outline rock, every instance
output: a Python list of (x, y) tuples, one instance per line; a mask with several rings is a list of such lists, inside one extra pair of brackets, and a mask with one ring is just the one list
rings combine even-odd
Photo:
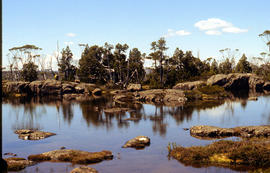
[(122, 121), (139, 121), (140, 119), (141, 118), (130, 117), (132, 118), (127, 118)]
[(62, 94), (67, 94), (76, 93), (75, 85), (70, 83), (65, 83), (63, 84), (62, 85)]
[(137, 91), (141, 91), (142, 89), (142, 88), (141, 84), (129, 84), (127, 88), (127, 90), (132, 92)]
[(249, 97), (248, 100), (250, 100), (257, 101), (258, 99), (258, 97)]
[(5, 158), (4, 160), (7, 162), (8, 166), (8, 171), (19, 171), (27, 167), (28, 166), (30, 166), (34, 164), (34, 162), (26, 160), (27, 159), (21, 158), (12, 157), (10, 158)]
[(114, 95), (119, 94), (126, 94), (127, 92), (127, 90), (114, 90), (110, 91), (110, 94)]
[(43, 85), (43, 81), (32, 81), (29, 85), (29, 87), (31, 91), (34, 95), (39, 95), (41, 93), (41, 89)]
[(197, 89), (198, 88), (202, 86), (205, 86), (206, 84), (206, 82), (202, 81), (194, 81), (192, 82), (185, 82), (176, 84), (173, 88), (174, 89), (189, 90)]
[(266, 137), (270, 136), (270, 125), (260, 126), (243, 126), (232, 128), (221, 128), (213, 126), (207, 126), (203, 125), (201, 126), (194, 126), (190, 128), (190, 132), (191, 136), (198, 137), (217, 138), (234, 136), (246, 138), (247, 137)]
[(17, 156), (17, 154), (11, 153), (4, 153), (4, 155), (15, 156)]
[(93, 90), (92, 93), (92, 94), (97, 96), (101, 96), (102, 92), (103, 91), (99, 88), (97, 88)]
[(146, 136), (138, 136), (126, 142), (125, 145), (122, 146), (122, 148), (127, 148), (129, 147), (139, 149), (145, 148), (145, 146), (149, 146), (150, 144), (150, 138)]
[(85, 89), (79, 86), (76, 86), (75, 89), (76, 93), (82, 94), (83, 92), (84, 94)]
[(164, 89), (166, 90), (158, 89), (152, 89), (154, 90), (150, 90), (142, 91), (134, 93), (135, 99), (138, 101), (149, 103), (161, 104), (163, 103), (168, 106), (172, 106), (183, 105), (187, 99), (185, 96), (184, 92), (182, 90), (172, 89)]
[(97, 173), (99, 172), (95, 169), (90, 167), (85, 166), (81, 166), (79, 167), (74, 169), (69, 173)]
[(128, 111), (132, 111), (131, 110), (130, 108), (106, 108), (108, 109), (104, 109), (104, 112), (108, 114), (117, 114), (124, 113)]
[(28, 159), (32, 161), (36, 161), (39, 162), (43, 161), (62, 162), (70, 162), (76, 164), (87, 164), (100, 162), (104, 160), (109, 160), (113, 158), (113, 155), (111, 151), (104, 150), (100, 152), (90, 152), (78, 150), (64, 149), (60, 150), (56, 150), (47, 152), (40, 154), (32, 155), (28, 156)]
[(113, 97), (114, 101), (121, 103), (132, 102), (136, 99), (134, 98), (133, 94), (129, 93), (124, 93), (126, 94), (118, 94)]
[(183, 128), (184, 131), (188, 131), (190, 129), (188, 128)]
[(57, 134), (54, 133), (46, 132), (36, 130), (22, 129), (20, 130), (16, 130), (15, 133), (19, 135), (18, 137), (23, 140), (38, 140), (46, 138)]
[(61, 95), (62, 93), (62, 83), (60, 81), (54, 80), (50, 80), (51, 79), (44, 81), (44, 82), (41, 88), (41, 94), (44, 95)]
[(264, 86), (263, 84), (263, 89), (267, 91), (270, 91), (270, 82), (265, 82)]
[(211, 76), (207, 81), (207, 85), (218, 85), (223, 87), (227, 90), (244, 90), (242, 89), (248, 90), (248, 89), (256, 91), (262, 91), (266, 82), (260, 77), (254, 74), (248, 73), (245, 74), (241, 73), (232, 73), (227, 75), (221, 74)]
[(62, 150), (67, 148), (63, 146), (60, 148)]
[(19, 94), (24, 93), (31, 93), (31, 91), (29, 87), (29, 82), (16, 81), (14, 82), (3, 82), (2, 85), (2, 92), (8, 95), (10, 93), (12, 94), (21, 93)]
[(75, 83), (80, 83), (80, 81), (81, 80), (77, 79), (76, 78)]

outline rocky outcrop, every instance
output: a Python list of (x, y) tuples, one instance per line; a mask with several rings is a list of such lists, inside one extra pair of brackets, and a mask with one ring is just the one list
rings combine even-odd
[(89, 94), (101, 95), (102, 91), (94, 84), (81, 83), (71, 82), (64, 82), (56, 80), (52, 80), (50, 79), (48, 80), (43, 81), (23, 82), (2, 82), (3, 88), (3, 94), (8, 95), (10, 95), (10, 93), (14, 95), (18, 94), (39, 95), (43, 96), (44, 95), (55, 95), (60, 96), (58, 95), (73, 94), (86, 94), (91, 95)]
[(197, 89), (198, 88), (206, 85), (206, 82), (204, 81), (194, 81), (192, 82), (185, 82), (176, 84), (173, 88), (174, 89), (189, 90)]
[(99, 172), (95, 169), (90, 167), (85, 166), (81, 166), (79, 167), (74, 169), (69, 173), (97, 173)]
[(158, 89), (152, 89), (154, 90), (150, 90), (142, 91), (134, 93), (135, 99), (138, 101), (149, 103), (162, 104), (164, 104), (168, 106), (173, 106), (182, 105), (186, 102), (187, 98), (186, 98), (184, 93), (182, 90), (172, 89), (164, 89), (166, 90)]
[(142, 89), (142, 88), (141, 84), (129, 84), (127, 88), (127, 90), (132, 92), (137, 91), (141, 91)]
[(232, 128), (223, 128), (212, 126), (208, 126), (203, 125), (199, 126), (194, 126), (190, 128), (190, 132), (191, 136), (195, 137), (218, 138), (222, 138), (234, 136), (246, 138), (253, 137), (269, 137), (270, 135), (270, 125), (260, 126), (243, 126)]
[(78, 150), (63, 149), (61, 150), (57, 150), (46, 152), (41, 154), (33, 155), (28, 156), (28, 160), (39, 162), (44, 161), (51, 161), (56, 162), (54, 161), (65, 162), (69, 162), (77, 164), (87, 164), (100, 162), (104, 160), (109, 160), (113, 158), (113, 155), (111, 151), (104, 150), (100, 152), (90, 152)]
[[(28, 166), (30, 166), (34, 164), (34, 162), (33, 161), (29, 161), (23, 158), (11, 157), (9, 158), (7, 158), (3, 159), (7, 162), (8, 166), (8, 171), (19, 171), (27, 167)], [(2, 171), (2, 168), (1, 169)]]
[(238, 73), (233, 73), (227, 75), (221, 74), (215, 75), (211, 77), (207, 80), (207, 85), (216, 85), (224, 87), (227, 90), (240, 90), (247, 89), (245, 90), (251, 89), (255, 91), (269, 90), (270, 89), (270, 85), (269, 82), (264, 81), (262, 78), (257, 76), (258, 75), (247, 73), (248, 74)]
[(38, 140), (46, 138), (57, 134), (54, 133), (46, 132), (36, 130), (20, 129), (21, 130), (16, 130), (15, 133), (18, 134), (18, 137), (23, 140)]
[(129, 147), (139, 149), (145, 148), (145, 147), (150, 145), (150, 138), (146, 136), (138, 136), (126, 142), (125, 145), (122, 146), (122, 148), (127, 148)]

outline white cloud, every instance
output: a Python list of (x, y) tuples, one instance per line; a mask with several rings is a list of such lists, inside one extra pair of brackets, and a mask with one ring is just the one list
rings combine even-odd
[(228, 28), (223, 28), (222, 30), (223, 32), (234, 33), (239, 33), (248, 32), (248, 30), (246, 29), (241, 29), (237, 27), (226, 27)]
[(221, 35), (222, 33), (222, 32), (215, 30), (209, 30), (205, 32), (207, 35)]
[(178, 35), (183, 36), (188, 35), (192, 34), (191, 33), (187, 31), (181, 30), (175, 32), (177, 36)]
[(210, 35), (220, 35), (224, 32), (229, 33), (239, 33), (248, 32), (248, 30), (246, 29), (241, 29), (237, 27), (236, 27), (231, 23), (224, 20), (222, 20), (218, 18), (210, 18), (206, 20), (202, 20), (195, 23), (194, 26), (198, 28), (200, 30), (205, 31), (205, 34)]
[(226, 21), (216, 18), (210, 18), (206, 20), (202, 20), (194, 24), (194, 26), (200, 29), (201, 30), (212, 30), (225, 27), (229, 27), (233, 25), (232, 24)]
[(186, 36), (192, 34), (189, 32), (184, 30), (180, 30), (176, 31), (172, 29), (168, 29), (168, 33), (165, 35), (163, 36), (166, 38), (176, 36)]
[(75, 44), (71, 41), (67, 42), (64, 42), (64, 44), (68, 45), (72, 45)]
[(67, 33), (66, 36), (71, 37), (75, 37), (77, 35), (74, 33)]

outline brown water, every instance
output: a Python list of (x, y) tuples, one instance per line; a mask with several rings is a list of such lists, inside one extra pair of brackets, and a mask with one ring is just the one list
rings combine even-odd
[[(206, 145), (214, 141), (199, 140), (190, 136), (188, 131), (184, 131), (183, 128), (188, 128), (194, 125), (211, 125), (223, 127), (232, 127), (244, 125), (263, 125), (270, 124), (270, 97), (262, 96), (256, 101), (239, 100), (234, 102), (230, 101), (214, 105), (174, 107), (158, 106), (145, 104), (127, 105), (117, 105), (117, 103), (112, 102), (110, 97), (95, 99), (85, 102), (63, 102), (59, 100), (42, 99), (38, 98), (26, 101), (25, 99), (17, 100), (7, 100), (2, 103), (3, 127), (3, 153), (9, 152), (16, 153), (18, 157), (26, 157), (31, 154), (37, 154), (57, 149), (63, 146), (69, 149), (77, 149), (92, 152), (104, 150), (111, 150), (115, 156), (113, 160), (104, 161), (90, 166), (96, 169), (101, 173), (173, 173), (178, 172), (187, 173), (196, 172), (200, 173), (211, 172), (238, 172), (228, 168), (211, 167), (197, 168), (186, 166), (175, 160), (167, 158), (167, 146), (169, 142), (175, 142), (181, 146)], [(68, 172), (78, 166), (70, 163), (63, 163), (43, 162), (29, 167), (19, 172), (37, 172), (41, 173), (54, 172)], [(14, 130), (22, 128), (31, 128), (56, 133), (57, 135), (38, 141), (27, 141), (19, 139)], [(142, 150), (137, 150), (130, 148), (120, 148), (126, 141), (139, 135), (144, 135), (151, 138), (151, 145)], [(113, 106), (129, 107), (135, 110), (134, 112), (118, 115), (105, 115), (102, 109)], [(124, 118), (135, 117), (140, 118), (138, 122), (128, 121), (124, 121)], [(156, 117), (157, 120), (151, 120), (150, 117)], [(235, 138), (228, 138), (234, 140), (238, 140)]]

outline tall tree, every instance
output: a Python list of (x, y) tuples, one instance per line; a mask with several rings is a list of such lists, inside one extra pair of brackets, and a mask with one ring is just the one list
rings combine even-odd
[(118, 43), (115, 47), (114, 55), (115, 59), (114, 64), (114, 70), (117, 75), (118, 79), (118, 80), (122, 85), (122, 83), (126, 77), (127, 73), (127, 69), (126, 52), (129, 47), (127, 44), (123, 44)]
[(59, 62), (58, 67), (59, 65), (59, 69), (58, 69), (60, 73), (63, 73), (63, 80), (65, 80), (70, 81), (75, 79), (75, 76), (76, 70), (75, 66), (71, 64), (73, 55), (68, 45), (66, 48), (62, 50), (61, 55), (62, 55)]
[(143, 82), (141, 81), (143, 80), (145, 75), (145, 71), (143, 65), (143, 61), (141, 52), (136, 48), (133, 48), (129, 53), (128, 65), (129, 73), (128, 75), (129, 81), (137, 83)]
[(79, 61), (79, 66), (77, 72), (78, 75), (81, 81), (86, 82), (97, 83), (95, 82), (102, 83), (107, 80), (106, 79), (105, 70), (102, 64), (101, 63), (102, 58), (103, 48), (96, 45), (90, 47), (87, 45), (86, 45), (84, 50)]
[(110, 44), (109, 45), (106, 41), (103, 47), (103, 64), (108, 72), (109, 73), (110, 81), (114, 80), (113, 79), (113, 75), (112, 74), (113, 70), (112, 66), (113, 68), (114, 61), (114, 57), (111, 51), (114, 47), (114, 46)]
[(160, 38), (157, 42), (155, 41), (151, 43), (151, 50), (155, 51), (153, 53), (156, 55), (154, 56), (156, 59), (153, 59), (155, 60), (157, 59), (159, 61), (159, 67), (160, 81), (161, 87), (164, 87), (164, 83), (163, 79), (164, 75), (164, 65), (163, 63), (165, 60), (166, 59), (165, 52), (168, 48), (167, 46), (166, 48), (166, 42), (164, 38)]

